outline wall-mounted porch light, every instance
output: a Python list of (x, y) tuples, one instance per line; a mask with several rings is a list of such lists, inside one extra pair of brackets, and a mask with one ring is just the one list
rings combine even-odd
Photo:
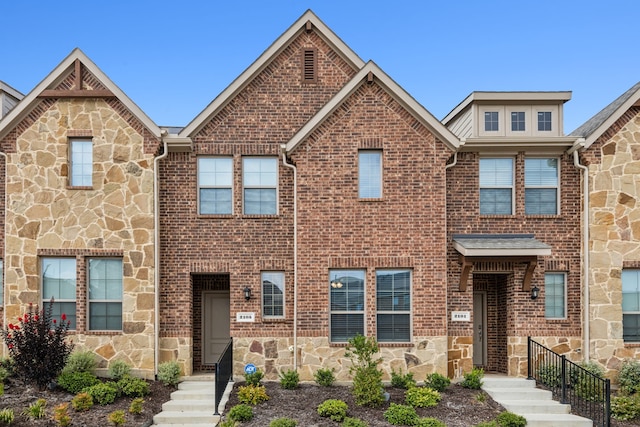
[(536, 300), (538, 298), (539, 294), (539, 288), (535, 285), (531, 288), (531, 292), (530, 296), (532, 300)]
[(243, 289), (243, 291), (244, 297), (246, 301), (249, 301), (251, 298), (251, 290), (248, 286)]

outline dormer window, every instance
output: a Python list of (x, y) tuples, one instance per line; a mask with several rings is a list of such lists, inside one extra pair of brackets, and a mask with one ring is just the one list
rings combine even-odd
[(485, 132), (497, 132), (499, 129), (499, 113), (496, 111), (488, 111), (484, 113), (485, 125)]
[(521, 132), (519, 131), (524, 131), (526, 130), (525, 125), (525, 112), (520, 112), (522, 111), (517, 112), (513, 111), (515, 112), (511, 112), (511, 130)]
[(537, 113), (538, 117), (538, 131), (551, 131), (552, 129), (552, 113), (549, 111), (540, 111)]

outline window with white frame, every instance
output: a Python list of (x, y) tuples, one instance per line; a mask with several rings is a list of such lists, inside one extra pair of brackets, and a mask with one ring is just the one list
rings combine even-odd
[(365, 270), (330, 270), (329, 275), (330, 309), (330, 342), (346, 342), (358, 334), (365, 335), (364, 325), (365, 277)]
[(538, 131), (551, 131), (552, 129), (552, 112), (548, 111), (539, 111), (537, 112), (538, 122)]
[(262, 272), (261, 276), (262, 284), (262, 292), (263, 318), (284, 318), (284, 302), (285, 280), (284, 272)]
[(88, 187), (92, 186), (93, 162), (92, 153), (93, 153), (91, 140), (70, 140), (70, 186)]
[(544, 274), (545, 281), (544, 285), (545, 297), (545, 317), (549, 319), (560, 318), (566, 318), (566, 274), (559, 272), (552, 272)]
[(376, 296), (377, 318), (377, 340), (380, 342), (409, 342), (411, 339), (411, 274), (410, 270), (378, 270), (376, 273)]
[(382, 152), (378, 150), (361, 150), (359, 153), (358, 167), (359, 185), (359, 198), (382, 198)]
[(513, 213), (513, 182), (514, 178), (513, 169), (513, 158), (481, 158), (479, 162), (480, 205), (480, 214), (493, 215), (499, 214), (510, 215)]
[(526, 129), (525, 116), (525, 112), (521, 111), (517, 112), (513, 111), (515, 112), (511, 112), (511, 131), (525, 131)]
[(530, 215), (557, 214), (558, 210), (558, 193), (559, 189), (558, 158), (525, 158), (525, 214)]
[(199, 214), (232, 214), (232, 209), (233, 159), (228, 157), (202, 157), (198, 159)]
[(496, 111), (486, 111), (484, 114), (485, 125), (484, 127), (486, 132), (494, 132), (499, 131), (499, 113)]
[(88, 263), (88, 280), (89, 288), (88, 292), (89, 302), (89, 330), (122, 330), (122, 309), (123, 287), (123, 271), (121, 259), (101, 258), (89, 258)]
[(623, 331), (623, 340), (626, 342), (640, 342), (640, 269), (623, 269), (622, 274), (622, 309)]
[(47, 307), (53, 297), (52, 317), (59, 323), (63, 314), (70, 323), (70, 329), (76, 329), (76, 258), (48, 258), (41, 258), (42, 290), (43, 307)]
[(277, 213), (277, 194), (278, 172), (278, 158), (247, 157), (243, 159), (244, 214), (253, 215), (265, 215)]

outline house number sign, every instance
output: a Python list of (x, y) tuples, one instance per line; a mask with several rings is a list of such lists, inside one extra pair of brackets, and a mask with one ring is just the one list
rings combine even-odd
[(238, 312), (236, 315), (236, 321), (239, 322), (255, 322), (255, 312)]
[(451, 314), (451, 320), (454, 321), (465, 322), (469, 322), (470, 320), (470, 312), (468, 311), (453, 311)]

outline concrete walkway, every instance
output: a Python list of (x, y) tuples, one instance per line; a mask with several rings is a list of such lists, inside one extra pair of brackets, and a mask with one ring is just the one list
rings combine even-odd
[(535, 388), (535, 380), (487, 374), (483, 379), (482, 389), (497, 402), (507, 410), (526, 418), (528, 427), (593, 427), (593, 422), (589, 419), (570, 414), (570, 405), (560, 403), (552, 399), (551, 391)]

